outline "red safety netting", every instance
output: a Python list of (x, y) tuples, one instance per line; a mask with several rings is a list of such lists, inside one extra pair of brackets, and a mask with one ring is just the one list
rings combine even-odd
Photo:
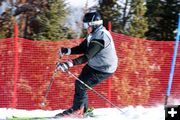
[[(52, 75), (58, 58), (57, 50), (61, 47), (71, 47), (79, 44), (81, 40), (67, 40), (55, 42), (49, 41), (35, 41), (19, 38), (18, 41), (18, 48), (16, 51), (15, 42), (12, 38), (8, 39), (1, 39), (0, 42), (0, 107), (4, 107), (8, 108), (13, 106), (12, 103), (16, 103), (16, 108), (20, 109), (61, 109), (68, 108), (72, 105), (72, 101), (74, 93), (74, 78), (65, 73), (58, 72), (55, 79), (46, 101), (46, 106), (43, 108), (39, 104), (43, 99), (46, 89), (49, 84)], [(159, 103), (163, 103), (166, 92), (170, 71), (175, 42), (163, 41), (160, 42), (156, 41), (150, 41), (131, 37), (116, 33), (112, 33), (117, 51), (119, 62), (118, 68), (114, 75), (94, 88), (96, 90), (115, 104), (121, 107), (129, 105), (142, 105), (147, 106)], [(180, 48), (177, 56), (175, 72), (172, 86), (171, 95), (172, 98), (179, 98), (180, 96)], [(89, 99), (89, 106), (100, 107), (110, 107), (109, 104), (90, 91), (88, 91)], [(83, 65), (77, 65), (70, 69), (72, 73), (78, 76)], [(62, 61), (71, 58), (78, 57), (76, 56), (65, 56)], [(17, 82), (14, 84), (15, 77), (17, 77)], [(17, 93), (15, 97), (13, 93)], [(14, 71), (18, 69), (18, 71)]]

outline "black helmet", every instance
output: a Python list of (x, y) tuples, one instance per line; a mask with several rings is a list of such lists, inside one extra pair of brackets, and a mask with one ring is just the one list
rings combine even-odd
[(100, 14), (97, 12), (88, 12), (90, 13), (86, 13), (83, 19), (84, 24), (84, 28), (88, 28), (86, 27), (91, 26), (94, 28), (96, 28), (96, 27), (103, 24), (103, 20), (101, 18)]

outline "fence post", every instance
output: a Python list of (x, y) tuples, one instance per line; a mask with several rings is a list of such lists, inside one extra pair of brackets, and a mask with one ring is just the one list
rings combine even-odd
[(18, 26), (15, 19), (13, 20), (14, 32), (14, 46), (13, 50), (14, 56), (14, 78), (13, 91), (12, 106), (12, 108), (16, 108), (17, 104), (17, 87), (18, 73)]
[[(108, 98), (110, 102), (111, 100), (111, 89), (112, 83), (112, 79), (111, 77), (108, 81)], [(111, 30), (112, 26), (111, 21), (108, 21), (108, 31), (111, 32)], [(110, 103), (108, 106), (108, 107), (112, 107)]]
[(110, 20), (108, 23), (108, 31), (110, 31), (111, 33), (112, 28), (112, 24)]
[(171, 69), (170, 73), (169, 78), (168, 86), (165, 99), (165, 104), (166, 106), (168, 102), (168, 98), (170, 95), (170, 93), (172, 85), (174, 74), (175, 67), (177, 54), (178, 53), (178, 49), (180, 36), (180, 12), (178, 15), (178, 23), (176, 36), (176, 40), (174, 48), (174, 52), (172, 60)]

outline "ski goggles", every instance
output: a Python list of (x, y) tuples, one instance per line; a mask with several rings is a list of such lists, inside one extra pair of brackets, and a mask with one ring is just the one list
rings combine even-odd
[(102, 25), (103, 23), (103, 21), (101, 20), (97, 21), (89, 22), (84, 22), (83, 24), (83, 28), (86, 29), (89, 27), (97, 25)]

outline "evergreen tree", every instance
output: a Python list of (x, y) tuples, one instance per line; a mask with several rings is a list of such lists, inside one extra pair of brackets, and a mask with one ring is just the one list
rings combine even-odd
[[(147, 18), (144, 16), (146, 11), (146, 8), (144, 0), (119, 0), (121, 1), (113, 0), (102, 0), (100, 5), (100, 9), (105, 21), (106, 25), (107, 23), (106, 21), (112, 21), (112, 29), (114, 32), (118, 32), (129, 35), (137, 37), (144, 37), (144, 35), (148, 28), (148, 25)], [(117, 7), (112, 7), (114, 6), (119, 6)], [(113, 13), (115, 14), (110, 14)], [(102, 9), (103, 8), (105, 9)]]
[(112, 23), (112, 30), (115, 32), (119, 32), (120, 30), (121, 28), (122, 30), (122, 25), (120, 23), (120, 18), (121, 14), (120, 12), (121, 6), (116, 2), (119, 0), (100, 0), (99, 3), (100, 7), (99, 5), (99, 11), (102, 16), (104, 24), (104, 25), (107, 29), (108, 25), (108, 22), (111, 21)]
[(145, 33), (148, 29), (148, 24), (147, 19), (148, 18), (144, 17), (146, 11), (146, 7), (144, 1), (145, 0), (132, 0), (131, 6), (131, 10), (129, 10), (133, 13), (131, 17), (132, 17), (128, 32), (127, 34), (131, 36), (142, 38), (146, 37), (145, 36)]
[(11, 20), (11, 13), (10, 15), (11, 12), (8, 8), (5, 12), (4, 11), (2, 15), (1, 13), (0, 22), (0, 38), (8, 38), (12, 37), (13, 24)]
[(42, 13), (38, 14), (33, 18), (31, 18), (30, 23), (30, 29), (32, 33), (33, 38), (30, 39), (44, 40), (48, 40), (46, 39), (53, 40), (58, 40), (68, 38), (73, 38), (73, 31), (69, 29), (69, 28), (65, 26), (66, 19), (66, 15), (68, 14), (66, 7), (66, 5), (63, 0), (49, 0), (48, 2), (48, 6), (44, 8)]
[[(55, 40), (74, 38), (75, 34), (70, 28), (66, 27), (65, 22), (66, 24), (66, 17), (68, 14), (68, 9), (66, 5), (64, 0), (35, 0), (37, 1), (31, 0), (16, 0), (15, 3), (12, 3), (12, 0), (8, 0), (10, 1), (6, 1), (10, 6), (8, 11), (12, 11), (13, 7), (16, 6), (16, 8), (13, 13), (15, 14), (13, 14), (17, 19), (19, 27), (19, 37), (20, 37), (37, 40)], [(0, 24), (3, 25), (2, 28), (10, 28), (12, 32), (12, 24), (11, 25), (11, 27), (6, 27), (5, 24), (6, 22), (11, 23), (11, 18), (5, 21), (2, 21), (3, 16), (2, 15), (4, 14), (0, 15)], [(2, 30), (0, 30), (0, 33), (2, 37), (9, 37), (6, 35), (2, 35)], [(8, 15), (5, 16), (12, 16), (12, 12), (8, 12)]]
[[(7, 38), (12, 37), (13, 28), (12, 15), (11, 16), (12, 12), (11, 13), (12, 9), (11, 7), (8, 7), (3, 11), (1, 11), (2, 13), (0, 15), (0, 38)], [(12, 1), (10, 0), (4, 1), (6, 0), (0, 0), (0, 7), (4, 6), (3, 5), (3, 1), (4, 3), (7, 2), (8, 2), (8, 5), (10, 6), (12, 5)], [(3, 10), (2, 8), (1, 10)]]
[(149, 25), (149, 29), (146, 34), (146, 35), (148, 39), (163, 40), (174, 40), (175, 38), (175, 36), (174, 31), (176, 30), (178, 21), (178, 14), (180, 10), (180, 0), (147, 0), (147, 11), (146, 15), (148, 18)]

